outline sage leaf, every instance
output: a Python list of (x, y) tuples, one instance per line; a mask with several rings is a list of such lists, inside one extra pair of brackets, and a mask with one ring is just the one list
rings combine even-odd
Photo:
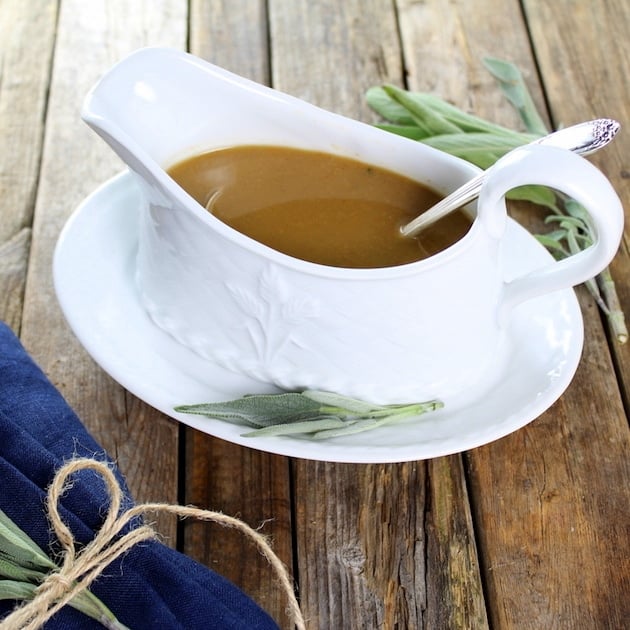
[(25, 532), (16, 526), (10, 518), (0, 509), (0, 557), (11, 559), (16, 563), (26, 568), (40, 570), (47, 572), (56, 567), (53, 562)]
[[(11, 520), (4, 512), (0, 509), (0, 576), (6, 579), (0, 579), (0, 599), (7, 599), (21, 601), (32, 599), (36, 589), (46, 578), (48, 574), (57, 570), (57, 566), (32, 539)], [(67, 603), (71, 606), (97, 621), (110, 630), (129, 630), (119, 622), (109, 608), (89, 590), (83, 590)]]
[(31, 583), (18, 580), (0, 579), (0, 600), (12, 600), (21, 601), (33, 598), (36, 589), (38, 585)]
[(386, 409), (386, 407), (347, 397), (331, 392), (315, 390), (304, 390), (301, 395), (328, 407), (338, 408), (359, 414), (368, 413), (373, 411)]
[[(328, 439), (348, 435), (360, 433), (377, 427), (386, 423), (373, 419), (369, 419), (351, 423), (346, 423), (341, 427), (322, 430), (315, 432), (312, 437), (316, 440)], [(395, 416), (390, 416), (393, 422), (396, 418)]]
[(383, 88), (387, 95), (407, 109), (415, 124), (434, 135), (442, 134), (459, 133), (461, 129), (447, 119), (439, 112), (427, 106), (421, 99), (415, 98), (411, 93), (392, 85), (385, 85)]
[(407, 109), (399, 103), (392, 99), (382, 86), (375, 86), (367, 90), (366, 97), (368, 105), (377, 113), (385, 119), (399, 126), (414, 126), (414, 120)]
[(255, 430), (242, 434), (245, 437), (279, 436), (300, 434), (317, 439), (321, 439), (370, 429), (411, 416), (418, 416), (444, 406), (440, 401), (431, 401), (420, 403), (379, 405), (343, 396), (335, 393), (316, 390), (306, 390), (302, 392), (276, 394), (250, 395), (231, 401), (177, 406), (176, 411), (203, 415), (212, 418), (232, 420), (237, 417)]
[(527, 185), (517, 187), (511, 190), (507, 195), (508, 199), (516, 201), (527, 201), (536, 205), (547, 208), (555, 212), (560, 212), (558, 205), (558, 200), (554, 191), (548, 187), (539, 185)]
[(539, 114), (519, 69), (509, 62), (490, 57), (483, 59), (484, 65), (497, 80), (503, 93), (517, 110), (525, 127), (529, 132), (542, 137), (548, 133), (548, 129)]
[(437, 111), (463, 131), (469, 133), (486, 133), (498, 136), (506, 136), (511, 137), (524, 135), (524, 134), (476, 116), (470, 113), (464, 111), (432, 94), (412, 92), (412, 96), (421, 100), (428, 106)]
[(10, 557), (0, 554), (0, 578), (4, 578), (26, 582), (35, 582), (39, 581), (45, 576), (46, 572), (34, 569), (30, 566), (25, 566), (14, 560)]
[[(570, 256), (570, 252), (561, 244), (560, 240), (565, 239), (564, 235), (560, 238), (555, 238), (549, 234), (538, 234), (535, 238), (557, 258), (560, 259)], [(562, 231), (563, 235), (566, 231)]]
[(109, 630), (131, 630), (120, 622), (106, 605), (89, 590), (84, 590), (68, 602), (69, 605), (89, 617), (97, 621), (102, 625)]
[(381, 124), (376, 124), (375, 126), (383, 130), (414, 140), (419, 141), (429, 136), (429, 134), (418, 126), (412, 125)]
[(282, 394), (260, 395), (248, 395), (238, 399), (224, 402), (193, 405), (182, 405), (174, 408), (177, 412), (197, 414), (219, 419), (237, 419), (256, 426), (265, 426), (309, 418), (317, 414), (321, 404), (297, 393), (284, 393)]
[(255, 437), (285, 435), (305, 433), (311, 433), (326, 430), (336, 429), (348, 425), (341, 418), (334, 416), (324, 416), (308, 421), (302, 421), (266, 426), (247, 433), (242, 434), (243, 437)]

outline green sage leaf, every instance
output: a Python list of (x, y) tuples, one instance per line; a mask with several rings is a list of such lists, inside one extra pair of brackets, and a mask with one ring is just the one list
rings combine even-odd
[(71, 600), (67, 603), (72, 607), (98, 622), (109, 630), (131, 630), (119, 621), (108, 607), (97, 597), (90, 590), (83, 590)]
[(414, 94), (392, 85), (386, 85), (382, 88), (392, 99), (407, 109), (415, 124), (433, 135), (456, 133), (460, 133), (461, 129), (436, 111), (427, 106), (421, 99), (416, 98)]
[(320, 407), (319, 403), (297, 393), (285, 393), (281, 394), (261, 395), (248, 395), (238, 399), (224, 402), (177, 406), (175, 410), (179, 412), (197, 414), (219, 419), (238, 419), (256, 426), (265, 426), (309, 418), (318, 414)]
[(348, 423), (335, 416), (324, 416), (308, 421), (301, 421), (275, 425), (266, 426), (247, 433), (242, 434), (243, 437), (254, 437), (271, 436), (312, 433), (347, 426)]
[(33, 598), (36, 588), (39, 585), (19, 580), (0, 579), (0, 600), (11, 600), (22, 601)]
[(331, 407), (345, 410), (357, 414), (368, 414), (371, 412), (385, 409), (386, 407), (347, 397), (331, 392), (315, 390), (305, 390), (302, 395), (318, 403), (327, 407)]
[(367, 90), (366, 95), (366, 99), (369, 106), (377, 113), (385, 119), (397, 125), (404, 126), (414, 126), (414, 120), (408, 110), (389, 96), (382, 86), (376, 86)]
[(565, 258), (571, 255), (569, 251), (561, 244), (558, 239), (552, 237), (548, 234), (539, 234), (534, 237), (558, 259)]
[[(10, 519), (4, 512), (0, 509), (0, 576), (7, 579), (0, 579), (0, 598), (21, 601), (30, 599), (35, 595), (35, 590), (45, 579), (48, 574), (57, 569), (57, 566), (29, 536)], [(68, 604), (112, 630), (127, 630), (125, 625), (120, 624), (109, 608), (88, 590), (84, 590), (72, 599)]]
[(11, 580), (15, 580), (27, 582), (38, 582), (45, 576), (48, 571), (43, 571), (32, 568), (31, 563), (26, 561), (26, 566), (0, 553), (0, 578), (6, 578)]
[(483, 60), (485, 66), (498, 82), (503, 93), (509, 101), (517, 110), (526, 129), (537, 136), (545, 136), (548, 132), (547, 127), (539, 114), (519, 69), (509, 62), (490, 57)]
[(385, 124), (376, 124), (375, 126), (385, 131), (414, 140), (419, 141), (430, 136), (428, 132), (415, 125), (407, 125)]
[(246, 437), (277, 436), (301, 434), (319, 439), (366, 430), (410, 416), (417, 416), (444, 406), (440, 401), (430, 401), (422, 403), (379, 405), (343, 396), (330, 392), (306, 390), (300, 393), (289, 393), (265, 395), (247, 395), (242, 398), (226, 402), (176, 406), (175, 410), (187, 413), (199, 414), (214, 418), (232, 420), (237, 417), (256, 429), (242, 435)]
[(561, 227), (570, 232), (577, 230), (585, 230), (586, 226), (583, 220), (579, 218), (565, 215), (548, 215), (544, 220), (545, 223), (558, 223)]
[(540, 206), (545, 207), (555, 212), (559, 212), (557, 196), (553, 190), (547, 186), (535, 185), (527, 185), (512, 189), (507, 195), (507, 199), (518, 201), (527, 201)]
[(524, 134), (468, 113), (436, 96), (431, 94), (423, 93), (411, 93), (419, 98), (429, 107), (457, 126), (463, 131), (469, 133), (486, 133), (499, 136), (515, 137), (524, 135)]
[(25, 532), (15, 525), (11, 519), (0, 509), (0, 556), (9, 559), (26, 568), (38, 570), (42, 570), (46, 572), (56, 567), (53, 562)]

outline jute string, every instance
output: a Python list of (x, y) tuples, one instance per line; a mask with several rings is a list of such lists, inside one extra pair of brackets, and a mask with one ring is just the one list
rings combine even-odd
[[(220, 512), (193, 507), (158, 503), (138, 504), (121, 513), (122, 491), (114, 474), (106, 463), (86, 458), (78, 458), (70, 461), (58, 470), (48, 491), (47, 506), (49, 518), (53, 529), (62, 547), (62, 561), (58, 570), (50, 573), (37, 589), (35, 597), (18, 607), (0, 623), (0, 628), (7, 630), (34, 630), (40, 627), (79, 593), (88, 588), (110, 563), (140, 542), (157, 538), (157, 534), (151, 526), (144, 524), (118, 537), (122, 529), (133, 519), (147, 513), (170, 513), (182, 518), (192, 517), (199, 520), (212, 522), (240, 531), (254, 543), (273, 568), (289, 603), (287, 611), (298, 630), (305, 630), (305, 622), (299, 607), (287, 569), (272, 549), (264, 536), (239, 519), (228, 516)], [(77, 552), (73, 535), (58, 513), (58, 503), (67, 487), (67, 479), (79, 470), (91, 469), (98, 473), (105, 482), (110, 500), (109, 510), (102, 526), (91, 542)]]

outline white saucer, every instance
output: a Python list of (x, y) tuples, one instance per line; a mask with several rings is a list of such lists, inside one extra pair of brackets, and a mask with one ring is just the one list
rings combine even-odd
[[(101, 367), (133, 394), (168, 415), (199, 430), (238, 444), (278, 454), (316, 460), (362, 463), (393, 462), (419, 460), (467, 450), (497, 439), (524, 426), (551, 406), (569, 385), (579, 362), (583, 340), (583, 322), (574, 291), (566, 290), (524, 303), (514, 313), (504, 346), (497, 357), (496, 369), (484, 377), (484, 385), (453, 400), (446, 400), (444, 409), (406, 423), (319, 442), (295, 437), (241, 438), (246, 429), (227, 422), (173, 412), (173, 406), (238, 398), (244, 394), (276, 391), (274, 387), (228, 371), (196, 355), (153, 324), (141, 307), (133, 279), (139, 194), (129, 174), (123, 173), (101, 186), (81, 204), (64, 227), (56, 248), (53, 267), (55, 288), (63, 311), (75, 335)], [(549, 261), (549, 253), (526, 231), (510, 219), (505, 250), (508, 271), (515, 275)]]

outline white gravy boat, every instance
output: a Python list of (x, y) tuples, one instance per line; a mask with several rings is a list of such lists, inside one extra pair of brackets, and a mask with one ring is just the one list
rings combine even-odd
[[(539, 146), (519, 149), (493, 166), (478, 202), (478, 214), (469, 233), (451, 247), (421, 262), (384, 269), (348, 269), (327, 267), (289, 257), (244, 236), (215, 218), (172, 181), (164, 169), (184, 158), (215, 148), (254, 144), (279, 145), (317, 150), (348, 156), (404, 174), (446, 195), (479, 173), (477, 167), (426, 146), (334, 114), (232, 74), (185, 53), (166, 49), (143, 49), (131, 55), (112, 68), (87, 96), (82, 116), (135, 173), (144, 198), (140, 221), (136, 276), (143, 305), (156, 324), (207, 360), (289, 390), (318, 388), (383, 403), (445, 399), (472, 389), (495, 357), (513, 308), (523, 300), (581, 283), (599, 273), (615, 255), (623, 231), (623, 210), (609, 181), (588, 161), (565, 150)], [(504, 195), (510, 188), (527, 184), (549, 185), (568, 194), (587, 208), (599, 239), (588, 250), (506, 282), (499, 254), (507, 222)]]

